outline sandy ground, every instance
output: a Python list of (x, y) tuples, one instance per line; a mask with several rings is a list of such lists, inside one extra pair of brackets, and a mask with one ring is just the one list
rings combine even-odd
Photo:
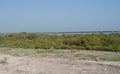
[(107, 61), (101, 62), (92, 61), (82, 60), (72, 60), (68, 59), (54, 58), (35, 58), (26, 56), (24, 57), (19, 57), (13, 56), (2, 54), (0, 54), (0, 61), (3, 61), (7, 56), (7, 63), (4, 63), (0, 62), (0, 74), (120, 74), (120, 62), (111, 62)]

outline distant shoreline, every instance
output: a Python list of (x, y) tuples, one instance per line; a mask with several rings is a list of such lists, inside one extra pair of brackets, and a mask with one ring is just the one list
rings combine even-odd
[(44, 34), (42, 33), (47, 34), (95, 34), (93, 33), (97, 34), (101, 33), (105, 34), (116, 33), (120, 33), (120, 31), (80, 31), (76, 32), (78, 31), (74, 32), (70, 31), (72, 32), (30, 32), (24, 31), (22, 32), (15, 32), (4, 33), (0, 33), (1, 34), (5, 34), (18, 33), (23, 33), (24, 32), (29, 33), (35, 33)]

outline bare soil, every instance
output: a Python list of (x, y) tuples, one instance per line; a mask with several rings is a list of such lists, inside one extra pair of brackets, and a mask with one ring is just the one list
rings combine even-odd
[[(0, 54), (0, 61), (2, 61), (4, 62), (0, 62), (0, 74), (120, 74), (120, 62), (102, 61), (96, 62), (98, 61), (78, 60), (66, 59), (50, 57), (37, 58), (25, 56), (23, 57), (18, 57), (4, 54)], [(3, 61), (6, 60), (6, 62)]]

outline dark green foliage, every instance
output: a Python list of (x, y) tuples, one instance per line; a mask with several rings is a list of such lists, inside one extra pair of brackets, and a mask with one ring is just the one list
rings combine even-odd
[(103, 33), (99, 34), (78, 34), (68, 35), (64, 34), (62, 35), (52, 34), (54, 35), (46, 34), (42, 34), (32, 33), (20, 32), (22, 33), (18, 33), (14, 34), (15, 33), (9, 34), (4, 34), (6, 35), (2, 34), (0, 36), (0, 46), (3, 47), (16, 47), (27, 48), (44, 49), (52, 49), (50, 48), (55, 49), (81, 49), (94, 50), (98, 50), (115, 51), (120, 51), (120, 34), (116, 33), (110, 34), (101, 34)]

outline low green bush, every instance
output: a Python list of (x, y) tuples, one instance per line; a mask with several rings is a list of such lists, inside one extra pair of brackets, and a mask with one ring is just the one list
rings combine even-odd
[(79, 49), (96, 50), (101, 50), (112, 51), (116, 51), (114, 52), (120, 51), (120, 35), (119, 33), (103, 34), (77, 34), (69, 35), (65, 34), (61, 35), (52, 34), (54, 35), (46, 34), (42, 34), (32, 33), (20, 32), (22, 33), (17, 33), (5, 34), (1, 34), (0, 37), (0, 46), (3, 47), (15, 47), (26, 48), (43, 49), (52, 49), (50, 48), (57, 49)]

